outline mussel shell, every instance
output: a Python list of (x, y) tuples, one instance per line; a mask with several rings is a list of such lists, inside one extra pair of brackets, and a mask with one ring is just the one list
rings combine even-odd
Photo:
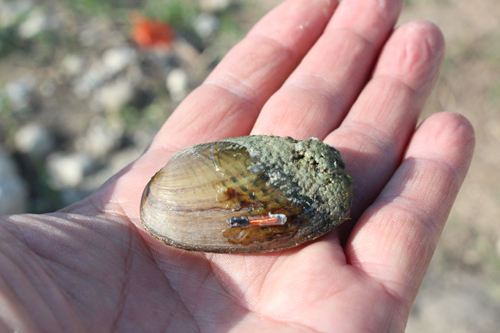
[[(169, 245), (187, 250), (224, 253), (256, 253), (277, 251), (293, 247), (321, 236), (348, 218), (352, 201), (352, 178), (346, 173), (344, 164), (338, 151), (315, 138), (302, 141), (272, 136), (249, 136), (196, 145), (181, 150), (173, 155), (169, 162), (154, 176), (145, 188), (141, 202), (141, 220), (146, 229), (154, 236)], [(286, 223), (279, 225), (232, 227), (228, 225), (228, 221), (258, 217), (266, 218), (271, 216), (282, 216)]]

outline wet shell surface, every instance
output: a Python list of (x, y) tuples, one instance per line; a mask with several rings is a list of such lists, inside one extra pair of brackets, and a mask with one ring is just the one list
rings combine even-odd
[(247, 136), (227, 139), (212, 143), (200, 144), (183, 149), (174, 154), (166, 166), (154, 175), (144, 190), (141, 202), (141, 220), (146, 229), (154, 236), (168, 245), (187, 250), (224, 253), (259, 253), (283, 250), (316, 239), (348, 219), (352, 202), (353, 179), (346, 173), (344, 164), (337, 150), (314, 138), (298, 141), (288, 137), (262, 136)]

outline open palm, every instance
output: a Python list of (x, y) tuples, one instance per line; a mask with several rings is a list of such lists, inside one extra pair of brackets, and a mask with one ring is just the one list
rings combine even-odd
[[(412, 22), (393, 30), (403, 0), (345, 0), (339, 5), (333, 0), (289, 0), (269, 14), (231, 51), (201, 86), (186, 99), (164, 125), (146, 152), (87, 199), (56, 213), (44, 215), (18, 215), (1, 218), (0, 226), (0, 331), (36, 332), (41, 331), (224, 332), (228, 331), (269, 332), (382, 332), (403, 331), (413, 302), (454, 199), (468, 168), (474, 145), (473, 130), (465, 119), (453, 113), (436, 114), (414, 128), (437, 75), (444, 51), (442, 36), (436, 27), (426, 22)], [(141, 226), (139, 215), (140, 195), (149, 178), (166, 163), (174, 152), (189, 145), (249, 134), (271, 134), (299, 139), (318, 137), (339, 150), (355, 183), (352, 219), (320, 239), (291, 250), (271, 254), (237, 255), (188, 252), (168, 247), (151, 237)]]

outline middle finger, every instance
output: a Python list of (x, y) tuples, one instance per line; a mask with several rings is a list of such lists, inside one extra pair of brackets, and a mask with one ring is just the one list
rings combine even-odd
[(278, 92), (273, 95), (265, 105), (254, 127), (252, 134), (290, 135), (296, 139), (304, 139), (314, 136), (322, 139), (339, 125), (368, 78), (373, 64), (383, 44), (387, 38), (395, 23), (402, 6), (402, 0), (346, 0), (341, 3), (323, 34)]
[(425, 102), (431, 91), (438, 74), (444, 51), (444, 40), (438, 28), (432, 24), (424, 21), (418, 21), (405, 24), (396, 30), (384, 47), (372, 76), (339, 128), (328, 136), (324, 141), (340, 150), (349, 172), (354, 177), (354, 202), (351, 216), (354, 221), (360, 213), (376, 196), (391, 176), (399, 164), (407, 143), (415, 128), (416, 123)]

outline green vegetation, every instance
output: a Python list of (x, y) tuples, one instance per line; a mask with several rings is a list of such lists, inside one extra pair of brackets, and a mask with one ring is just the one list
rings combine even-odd
[(185, 0), (146, 0), (141, 10), (142, 13), (147, 16), (170, 24), (177, 30), (181, 30), (187, 32), (192, 32), (192, 23), (199, 11), (196, 5), (193, 1)]
[(117, 0), (65, 0), (75, 9), (75, 13), (93, 14), (104, 15), (108, 15), (112, 12), (114, 8), (120, 7), (121, 1)]
[(9, 52), (17, 47), (18, 39), (15, 26), (8, 26), (6, 27), (0, 28), (0, 56), (2, 56), (8, 54)]

